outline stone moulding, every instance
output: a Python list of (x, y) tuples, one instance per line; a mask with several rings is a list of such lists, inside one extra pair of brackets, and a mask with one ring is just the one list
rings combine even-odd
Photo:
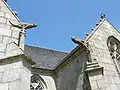
[(5, 61), (10, 60), (11, 61), (15, 59), (22, 58), (31, 63), (31, 65), (34, 65), (36, 63), (32, 61), (29, 57), (24, 54), (20, 54), (20, 55), (13, 56), (1, 59), (0, 58), (0, 63), (4, 62)]
[(92, 76), (96, 75), (97, 73), (97, 75), (100, 74), (104, 75), (103, 70), (104, 72), (104, 68), (98, 65), (100, 64), (97, 63), (91, 63), (87, 64), (87, 69), (85, 71), (86, 73), (91, 75)]

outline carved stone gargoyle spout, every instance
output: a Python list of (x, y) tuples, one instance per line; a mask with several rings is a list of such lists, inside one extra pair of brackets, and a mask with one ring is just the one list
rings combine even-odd
[(79, 45), (83, 45), (87, 48), (88, 47), (88, 43), (84, 40), (78, 39), (80, 38), (71, 37), (71, 39), (74, 43)]
[(14, 27), (16, 27), (22, 30), (19, 32), (18, 42), (18, 46), (20, 46), (23, 41), (23, 38), (26, 37), (26, 29), (31, 29), (29, 28), (37, 27), (37, 24), (33, 23), (29, 24), (31, 23), (25, 23), (15, 24), (10, 21), (9, 20), (10, 24)]
[(29, 29), (35, 27), (37, 27), (37, 24), (33, 23), (25, 23), (15, 24), (10, 21), (9, 21), (12, 26), (17, 27), (21, 29)]

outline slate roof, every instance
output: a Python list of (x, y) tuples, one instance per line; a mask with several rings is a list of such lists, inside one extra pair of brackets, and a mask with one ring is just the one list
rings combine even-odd
[(43, 48), (33, 46), (25, 45), (25, 53), (37, 64), (33, 65), (33, 67), (45, 69), (53, 70), (63, 59), (68, 53), (64, 52), (62, 52), (54, 50)]

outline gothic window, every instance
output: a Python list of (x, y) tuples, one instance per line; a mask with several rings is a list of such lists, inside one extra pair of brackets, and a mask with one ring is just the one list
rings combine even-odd
[(36, 74), (35, 74), (31, 76), (31, 85), (30, 86), (31, 90), (45, 90), (46, 87), (47, 89), (47, 86), (43, 78), (40, 76)]
[(108, 38), (108, 45), (110, 53), (111, 56), (113, 60), (116, 65), (116, 66), (118, 69), (120, 73), (120, 41), (119, 41), (114, 37), (112, 36)]

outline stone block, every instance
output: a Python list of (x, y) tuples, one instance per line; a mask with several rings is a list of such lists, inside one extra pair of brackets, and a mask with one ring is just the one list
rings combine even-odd
[(19, 89), (20, 85), (20, 81), (18, 80), (16, 81), (10, 82), (9, 86), (9, 90), (21, 90)]
[(9, 42), (6, 46), (6, 52), (11, 52), (20, 48), (15, 44), (12, 42), (10, 44)]
[(12, 37), (19, 38), (19, 31), (13, 31), (12, 33)]
[(4, 72), (0, 73), (0, 83), (4, 82), (3, 81), (3, 73)]
[(1, 17), (0, 18), (0, 22), (1, 24), (5, 24), (7, 22), (7, 18)]
[(11, 30), (3, 29), (5, 28), (0, 28), (0, 35), (11, 36)]
[(99, 88), (105, 88), (106, 84), (104, 79), (99, 79), (101, 80), (97, 80), (97, 84)]
[(110, 76), (114, 76), (115, 74), (115, 72), (113, 71), (107, 70), (105, 68), (104, 72), (104, 75)]
[(18, 45), (18, 39), (16, 38), (11, 38), (14, 43), (15, 41), (16, 45)]
[(118, 84), (116, 85), (118, 90), (120, 90), (120, 84)]
[(5, 55), (5, 53), (1, 52), (0, 53), (0, 58), (3, 58)]
[(12, 42), (10, 37), (4, 36), (3, 38), (3, 42), (1, 43), (7, 44)]
[(0, 83), (0, 90), (9, 90), (9, 83)]
[[(92, 81), (99, 80), (103, 78), (103, 75), (99, 74), (101, 75), (96, 75), (88, 78)], [(94, 72), (93, 71), (93, 73), (94, 73)]]
[(3, 37), (4, 36), (0, 35), (0, 43), (4, 42), (3, 41)]
[(0, 52), (4, 53), (6, 49), (6, 44), (4, 44), (0, 43)]
[(11, 61), (7, 61), (2, 63), (0, 63), (0, 72), (3, 72), (16, 69), (23, 67), (22, 61), (20, 60), (15, 60)]
[(4, 12), (8, 12), (8, 8), (2, 3), (1, 2), (1, 6), (0, 10)]
[(5, 29), (10, 30), (11, 26), (9, 25), (4, 24), (0, 23), (0, 28), (1, 28)]
[(109, 84), (114, 84), (115, 83), (114, 80), (113, 76), (103, 76), (105, 77), (104, 81)]
[(92, 81), (91, 83), (90, 81), (91, 87), (92, 90), (97, 89), (98, 89), (98, 86), (96, 81)]
[(8, 11), (6, 14), (5, 12), (5, 17), (9, 19), (15, 19), (14, 15), (13, 14), (12, 15), (10, 11), (10, 14)]
[(4, 84), (6, 82), (11, 82), (16, 80), (20, 80), (21, 78), (21, 69), (12, 69), (14, 70), (10, 70), (4, 71), (3, 76), (3, 80)]
[(11, 26), (11, 30), (20, 32), (22, 30), (16, 27)]
[(118, 77), (113, 77), (115, 85), (116, 84), (120, 84), (120, 78)]
[(5, 12), (0, 11), (0, 17), (4, 17), (5, 16)]
[(111, 90), (119, 90), (115, 84), (110, 84), (110, 86)]
[(13, 19), (7, 19), (6, 23), (7, 25), (11, 25), (10, 21), (15, 24), (19, 24), (19, 22)]
[(9, 57), (18, 55), (23, 54), (23, 51), (21, 49), (17, 49), (10, 52), (7, 52), (6, 55), (6, 57)]

